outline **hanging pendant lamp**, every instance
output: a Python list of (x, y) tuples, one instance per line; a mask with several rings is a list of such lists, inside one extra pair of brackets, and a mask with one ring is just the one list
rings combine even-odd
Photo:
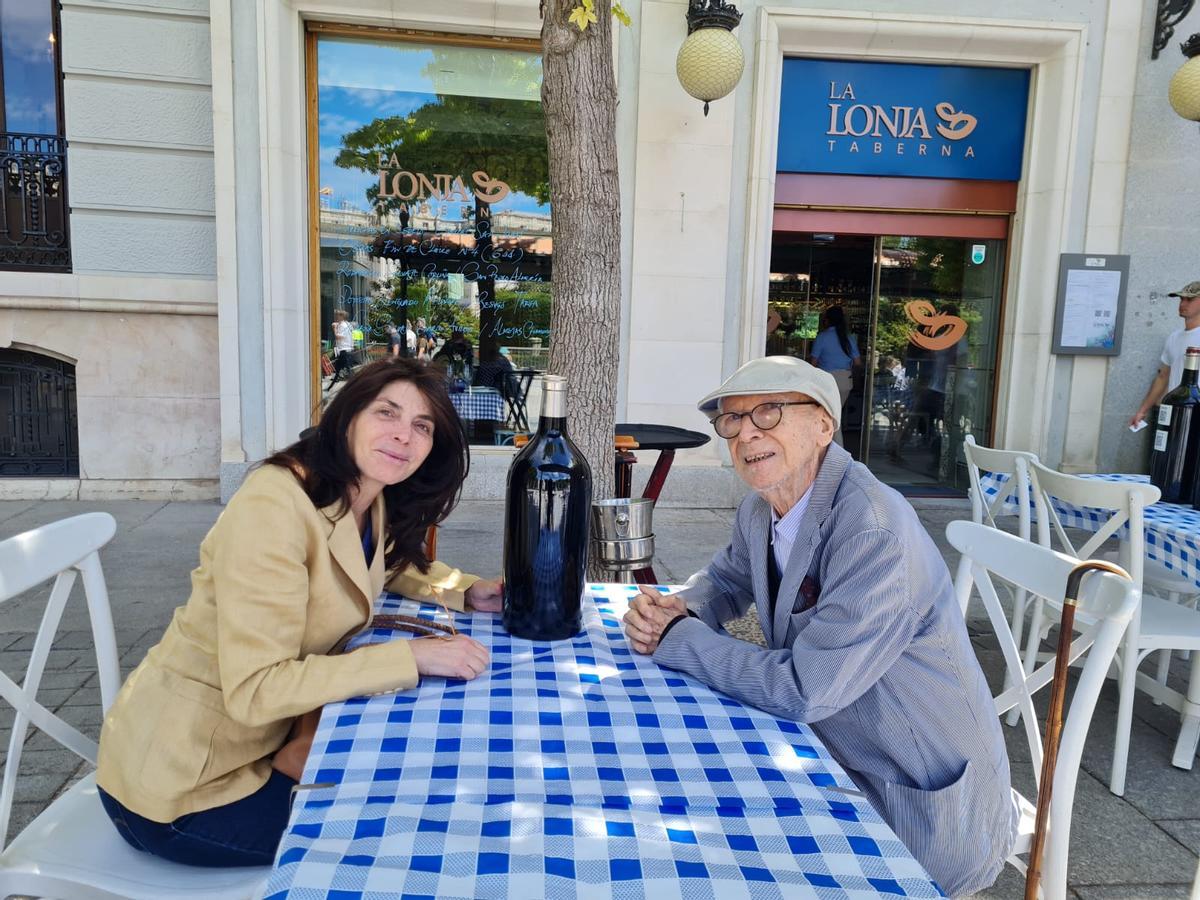
[(742, 14), (734, 5), (723, 0), (690, 0), (687, 13), (688, 36), (679, 50), (676, 64), (679, 81), (688, 94), (704, 102), (704, 115), (707, 116), (710, 102), (726, 96), (736, 87), (744, 69), (744, 55), (738, 39), (732, 32), (739, 25)]

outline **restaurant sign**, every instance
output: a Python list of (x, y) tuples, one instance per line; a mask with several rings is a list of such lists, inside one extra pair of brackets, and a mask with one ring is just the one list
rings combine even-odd
[(777, 169), (783, 172), (828, 173), (1017, 181), (1021, 176), (1029, 83), (1029, 70), (790, 58), (784, 60)]

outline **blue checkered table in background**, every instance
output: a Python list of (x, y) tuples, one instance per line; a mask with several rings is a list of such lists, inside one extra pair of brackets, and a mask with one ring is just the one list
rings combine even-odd
[(491, 420), (502, 422), (505, 418), (504, 402), (501, 394), (497, 389), (486, 387), (471, 387), (461, 393), (450, 393), (451, 400), (460, 417), (469, 420)]
[[(744, 898), (939, 897), (938, 889), (808, 727), (747, 707), (631, 651), (620, 621), (636, 586), (591, 585), (584, 599), (584, 629), (574, 639), (545, 644), (510, 637), (497, 616), (455, 614), (455, 626), (484, 644), (492, 655), (489, 670), (470, 683), (426, 677), (417, 690), (325, 706), (303, 781), (325, 786), (299, 791), (265, 896), (269, 898), (390, 898), (398, 895), (446, 898)], [(385, 594), (382, 610), (445, 619), (443, 611)], [(405, 638), (375, 629), (354, 643)]]
[[(1200, 511), (1186, 505), (1158, 502), (1145, 508), (1143, 513), (1146, 556), (1162, 563), (1170, 570), (1200, 587)], [(1054, 507), (1064, 527), (1072, 527), (1095, 532), (1112, 516), (1111, 510), (1076, 507), (1056, 499)], [(995, 499), (1008, 477), (980, 473), (986, 504)], [(1149, 483), (1149, 476), (1140, 474), (1096, 474), (1079, 476), (1114, 482)], [(1015, 498), (1010, 498), (1003, 509), (1014, 516), (1017, 512)], [(1128, 537), (1128, 528), (1124, 527), (1116, 534), (1120, 540)]]

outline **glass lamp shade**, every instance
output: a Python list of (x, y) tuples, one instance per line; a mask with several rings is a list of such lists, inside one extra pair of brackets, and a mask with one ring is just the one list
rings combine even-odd
[(1200, 55), (1191, 58), (1181, 66), (1172, 78), (1169, 86), (1168, 95), (1169, 102), (1177, 114), (1187, 120), (1200, 121)]
[(677, 76), (685, 91), (695, 98), (704, 101), (706, 115), (708, 102), (724, 97), (736, 87), (744, 68), (744, 55), (738, 40), (731, 31), (721, 27), (706, 27), (692, 32), (683, 43), (677, 57)]

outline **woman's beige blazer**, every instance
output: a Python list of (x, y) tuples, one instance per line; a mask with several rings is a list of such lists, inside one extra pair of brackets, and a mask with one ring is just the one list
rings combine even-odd
[[(369, 567), (352, 514), (333, 519), (335, 507), (317, 509), (288, 470), (268, 464), (251, 473), (201, 544), (199, 567), (192, 572), (192, 593), (186, 605), (177, 609), (163, 637), (129, 677), (104, 720), (96, 782), (131, 811), (160, 823), (240, 799), (256, 791), (270, 776), (272, 755), (284, 744), (294, 718), (325, 703), (355, 696), (413, 688), (419, 681), (414, 659), (406, 639), (364, 647), (345, 654), (326, 655), (367, 624), (373, 602), (385, 584), (384, 551), (379, 539)], [(411, 597), (430, 595), (432, 585), (464, 590), (477, 579), (435, 562), (427, 576), (412, 570), (394, 577), (388, 587)], [(370, 511), (373, 535), (383, 531), (384, 502), (381, 494)]]

